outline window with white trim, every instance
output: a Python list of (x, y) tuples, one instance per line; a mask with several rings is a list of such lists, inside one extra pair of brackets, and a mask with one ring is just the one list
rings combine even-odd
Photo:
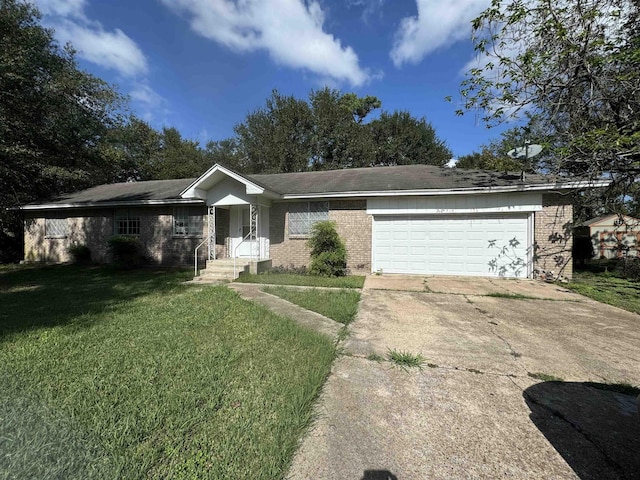
[(45, 221), (45, 236), (48, 238), (65, 238), (68, 234), (68, 223), (66, 218), (46, 218)]
[(134, 215), (129, 209), (120, 209), (116, 211), (114, 219), (115, 226), (114, 229), (116, 235), (140, 235), (140, 218), (138, 215)]
[(298, 236), (309, 236), (313, 225), (320, 221), (324, 221), (329, 219), (329, 202), (299, 202), (290, 204), (289, 209), (288, 224), (289, 236), (293, 237)]
[(200, 213), (196, 213), (193, 209), (189, 209), (184, 207), (175, 207), (173, 210), (173, 235), (186, 237), (191, 236), (195, 236), (202, 237), (203, 231), (203, 215)]

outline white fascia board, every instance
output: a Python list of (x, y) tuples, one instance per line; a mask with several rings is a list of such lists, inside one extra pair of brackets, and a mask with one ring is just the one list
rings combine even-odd
[(111, 207), (146, 206), (171, 205), (204, 205), (205, 201), (198, 199), (169, 199), (167, 200), (148, 200), (126, 201), (98, 202), (89, 203), (51, 204), (27, 205), (20, 207), (16, 207), (16, 210), (26, 210), (30, 211), (35, 210), (75, 209), (88, 208)]
[(220, 172), (237, 181), (245, 185), (246, 193), (250, 195), (257, 195), (266, 193), (264, 188), (252, 182), (243, 176), (225, 168), (218, 164), (216, 164), (208, 170), (185, 189), (180, 194), (181, 197), (198, 195), (196, 191), (200, 189), (199, 185), (203, 183), (207, 179), (216, 172)]
[(588, 188), (605, 187), (609, 185), (610, 181), (606, 181), (583, 182), (575, 182), (556, 184), (536, 184), (520, 186), (486, 187), (451, 189), (432, 189), (410, 190), (366, 191), (329, 192), (325, 193), (301, 194), (285, 194), (280, 197), (284, 200), (323, 198), (364, 197), (408, 196), (462, 195), (477, 194), (488, 194), (518, 192), (551, 191), (564, 190), (569, 190), (581, 188)]

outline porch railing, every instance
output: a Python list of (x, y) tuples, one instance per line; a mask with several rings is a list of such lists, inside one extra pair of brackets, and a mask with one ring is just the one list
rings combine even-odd
[(198, 251), (203, 245), (209, 241), (209, 240), (210, 239), (206, 238), (195, 248), (194, 253), (194, 276), (198, 276)]
[[(252, 232), (249, 232), (239, 243), (235, 245), (233, 252), (234, 266), (234, 278), (236, 278), (237, 272), (237, 251), (240, 246), (250, 237), (252, 237)], [(252, 262), (254, 259), (254, 246), (252, 245), (250, 249), (251, 253), (249, 258)], [(252, 242), (256, 242), (259, 240), (254, 238), (248, 241)]]

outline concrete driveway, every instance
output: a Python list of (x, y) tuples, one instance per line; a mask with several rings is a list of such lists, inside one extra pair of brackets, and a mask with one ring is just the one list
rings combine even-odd
[[(640, 425), (634, 397), (602, 388), (604, 384), (623, 383), (640, 384), (640, 316), (596, 302), (554, 285), (529, 281), (434, 277), (368, 276), (359, 314), (344, 345), (345, 354), (337, 360), (317, 407), (318, 420), (304, 441), (290, 470), (290, 478), (364, 479), (525, 478), (640, 479)], [(386, 361), (374, 361), (379, 356), (385, 357), (391, 349), (425, 357), (424, 369), (403, 370)], [(562, 378), (563, 382), (546, 381), (552, 376)]]

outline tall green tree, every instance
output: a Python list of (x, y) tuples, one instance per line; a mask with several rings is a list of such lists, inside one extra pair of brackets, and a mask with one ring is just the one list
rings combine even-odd
[[(519, 127), (514, 127), (502, 133), (499, 139), (492, 140), (488, 144), (482, 145), (479, 152), (474, 152), (468, 155), (459, 157), (455, 167), (465, 169), (481, 169), (508, 172), (540, 172), (540, 158), (544, 159), (547, 154), (545, 153), (526, 160), (515, 159), (508, 156), (508, 152), (514, 149), (524, 147), (527, 143), (536, 144), (540, 144), (548, 150), (548, 147), (544, 140), (535, 129), (528, 127), (523, 128)], [(532, 124), (536, 123), (532, 119)]]
[(640, 3), (632, 0), (582, 0), (551, 2), (547, 0), (493, 0), (492, 5), (473, 21), (473, 38), (479, 57), (478, 66), (470, 70), (461, 87), (463, 107), (458, 113), (468, 110), (480, 111), (483, 119), (490, 126), (524, 111), (534, 114), (545, 130), (550, 152), (542, 168), (548, 172), (564, 175), (577, 175), (595, 178), (603, 175), (614, 179), (607, 198), (613, 203), (633, 189), (640, 173), (640, 15)]
[(375, 165), (395, 165), (426, 164), (443, 166), (451, 159), (452, 154), (445, 142), (437, 137), (435, 130), (431, 124), (427, 122), (425, 118), (415, 119), (408, 111), (396, 111), (392, 113), (382, 112), (379, 118), (370, 123), (373, 141), (376, 148), (375, 155)]
[(271, 97), (267, 99), (265, 105), (248, 114), (246, 120), (235, 127), (237, 142), (246, 157), (243, 167), (247, 172), (256, 173), (298, 172), (308, 169), (312, 122), (311, 111), (307, 103), (292, 96), (281, 95), (277, 90), (273, 90)]
[(375, 153), (370, 130), (363, 122), (372, 111), (380, 107), (381, 103), (376, 97), (369, 96), (361, 98), (351, 93), (343, 94), (338, 90), (326, 87), (310, 93), (309, 97), (313, 118), (313, 130), (311, 152), (311, 165), (314, 170), (321, 170), (359, 167), (368, 166), (372, 164)]
[(112, 172), (110, 181), (117, 182), (150, 180), (156, 178), (154, 167), (158, 162), (161, 149), (161, 134), (146, 122), (132, 114), (128, 119), (109, 129), (100, 146), (101, 152)]
[(209, 141), (206, 145), (204, 154), (208, 165), (220, 164), (236, 171), (243, 172), (248, 171), (249, 168), (247, 156), (236, 138), (230, 138), (217, 141)]
[(151, 159), (149, 168), (153, 173), (153, 179), (169, 179), (197, 177), (206, 171), (210, 166), (208, 163), (205, 153), (200, 147), (198, 142), (193, 140), (185, 139), (177, 129), (172, 127), (164, 127), (160, 133), (160, 149), (158, 154)]
[(112, 87), (78, 68), (71, 47), (61, 47), (54, 41), (51, 30), (41, 27), (39, 12), (28, 3), (12, 0), (0, 0), (0, 119), (0, 226), (0, 262), (19, 257), (21, 248), (21, 222), (16, 212), (7, 212), (6, 208), (19, 206), (31, 201), (44, 199), (53, 195), (103, 182), (108, 177), (98, 146), (109, 128), (119, 121), (118, 115), (124, 100)]

